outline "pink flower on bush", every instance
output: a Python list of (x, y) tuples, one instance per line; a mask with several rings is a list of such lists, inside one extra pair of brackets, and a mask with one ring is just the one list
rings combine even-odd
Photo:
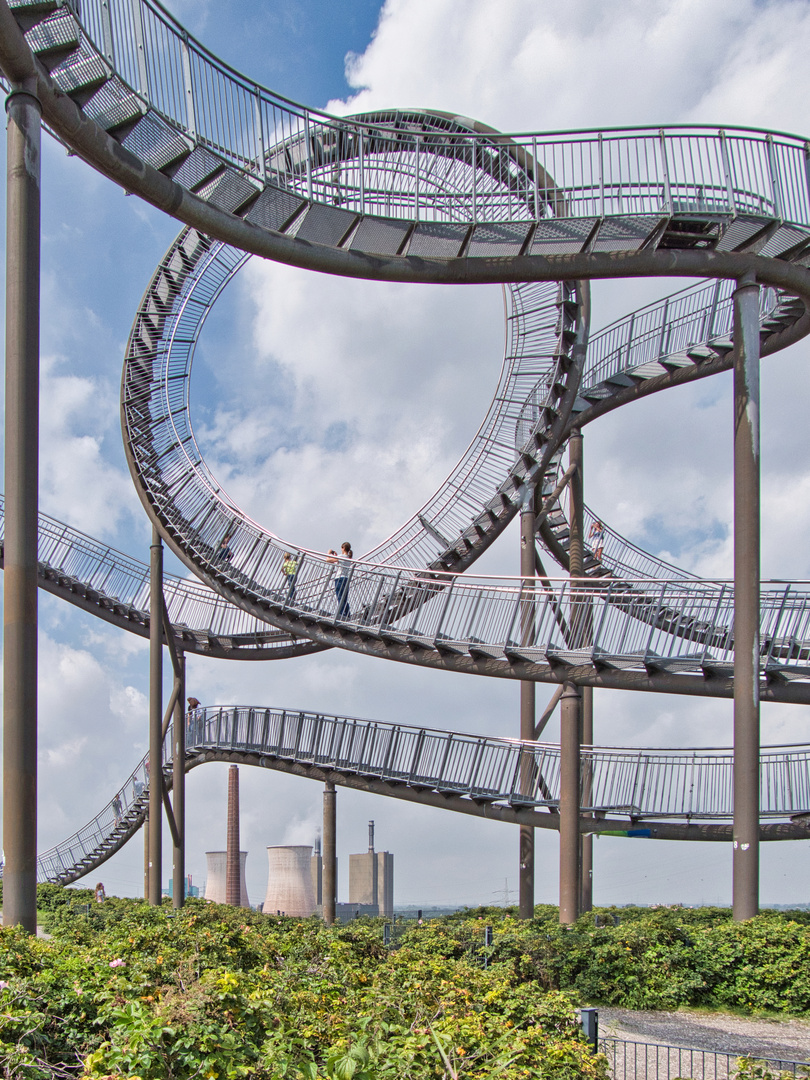
[(6, 989), (10, 986), (9, 982), (4, 980), (0, 980), (0, 991)]
[(121, 958), (117, 958), (109, 963), (110, 968), (117, 968), (125, 965), (125, 961)]

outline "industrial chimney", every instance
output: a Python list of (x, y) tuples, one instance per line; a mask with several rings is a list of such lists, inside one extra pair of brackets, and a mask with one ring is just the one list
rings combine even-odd
[(227, 828), (226, 839), (226, 892), (225, 903), (231, 906), (241, 906), (240, 869), (240, 831), (239, 808), (239, 772), (236, 764), (229, 767), (228, 780)]

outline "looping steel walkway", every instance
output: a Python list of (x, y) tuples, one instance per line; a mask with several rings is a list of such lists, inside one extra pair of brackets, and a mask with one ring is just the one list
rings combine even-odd
[[(669, 566), (606, 528), (603, 555), (586, 549), (581, 578), (554, 580), (537, 557), (536, 576), (511, 579), (461, 577), (537, 491), (536, 539), (567, 569), (571, 531), (561, 496), (571, 472), (561, 461), (570, 434), (604, 413), (652, 393), (731, 367), (732, 281), (760, 285), (760, 354), (774, 353), (810, 333), (810, 172), (803, 138), (748, 129), (684, 128), (508, 135), (452, 114), (410, 110), (337, 118), (300, 107), (246, 79), (213, 56), (152, 0), (0, 0), (0, 66), (11, 83), (38, 98), (49, 130), (95, 168), (186, 224), (147, 286), (128, 344), (121, 390), (126, 453), (139, 496), (162, 537), (206, 585), (170, 585), (169, 616), (183, 650), (266, 659), (335, 646), (408, 663), (512, 679), (731, 697), (734, 690), (734, 592), (729, 582), (701, 580)], [(319, 271), (380, 280), (507, 284), (507, 349), (492, 405), (469, 449), (439, 491), (393, 535), (350, 567), (347, 610), (334, 594), (334, 567), (322, 555), (278, 538), (245, 515), (220, 488), (198, 451), (187, 406), (191, 363), (204, 318), (248, 252)], [(479, 738), (468, 744), (502, 770), (479, 784), (482, 757), (465, 780), (423, 770), (424, 748), (467, 744), (466, 737), (316, 716), (311, 731), (387, 732), (389, 759), (381, 770), (361, 753), (342, 769), (340, 756), (286, 747), (282, 731), (258, 741), (255, 726), (278, 713), (231, 710), (230, 746), (207, 729), (188, 763), (236, 754), (292, 770), (328, 770), (339, 782), (386, 785), (385, 792), (514, 821), (549, 824), (555, 817), (553, 753), (546, 747)], [(727, 778), (706, 802), (683, 802), (683, 776), (725, 775), (715, 759), (708, 774), (700, 753), (676, 765), (677, 753), (637, 755), (632, 791), (621, 752), (594, 751), (582, 780), (592, 794), (609, 777), (588, 828), (601, 831), (600, 814), (685, 820), (654, 825), (654, 835), (728, 839), (729, 825), (696, 826), (694, 819), (728, 814)], [(147, 624), (143, 569), (41, 518), (41, 584), (141, 634)], [(810, 590), (802, 583), (763, 584), (759, 632), (760, 695), (764, 700), (810, 702)], [(590, 340), (590, 279), (631, 276), (712, 278), (633, 314)], [(92, 834), (91, 866), (109, 856), (141, 821), (144, 794), (133, 787), (131, 801), (120, 792)], [(505, 778), (529, 754), (538, 789), (517, 798)], [(808, 810), (771, 796), (769, 771), (763, 813), (782, 817)], [(762, 824), (762, 835), (804, 835), (801, 823)], [(778, 786), (796, 765), (805, 751), (783, 754)], [(281, 573), (286, 549), (299, 555), (294, 582)], [(56, 875), (72, 881), (83, 862), (74, 859)], [(640, 761), (656, 782), (638, 788)], [(394, 752), (394, 731), (409, 755)]]

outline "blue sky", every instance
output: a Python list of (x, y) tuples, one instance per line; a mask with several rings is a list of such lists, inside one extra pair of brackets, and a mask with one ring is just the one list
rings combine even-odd
[[(805, 58), (810, 44), (810, 10), (805, 3), (678, 0), (572, 0), (565, 8), (521, 0), (388, 0), (378, 28), (381, 4), (358, 0), (330, 4), (234, 0), (227, 4), (185, 1), (168, 6), (200, 40), (229, 63), (288, 97), (341, 111), (415, 105), (455, 111), (508, 131), (676, 122), (739, 123), (810, 132)], [(360, 552), (394, 530), (448, 472), (483, 416), (501, 363), (503, 319), (500, 289), (414, 287), (343, 281), (252, 260), (226, 292), (205, 329), (192, 381), (195, 427), (216, 477), (259, 520), (301, 545), (326, 548), (349, 536)], [(123, 352), (136, 305), (178, 225), (110, 184), (45, 136), (43, 170), (42, 509), (145, 560), (150, 530), (128, 477), (121, 444), (117, 400)], [(730, 574), (730, 384), (725, 376), (633, 405), (596, 423), (586, 434), (587, 500), (601, 515), (636, 541), (710, 576)], [(147, 659), (144, 643), (42, 594), (40, 838), (47, 847), (85, 823), (145, 751)], [(425, 725), (512, 735), (518, 730), (517, 687), (333, 653), (265, 665), (189, 659), (189, 690), (206, 703), (280, 704)], [(376, 819), (378, 846), (396, 853), (396, 903), (486, 903), (516, 885), (517, 839), (507, 827), (349, 792), (339, 792), (339, 858), (365, 847), (365, 821)], [(763, 367), (764, 575), (810, 577), (810, 477), (806, 413), (808, 348), (801, 345)], [(642, 844), (606, 839), (595, 845), (597, 902), (729, 900), (730, 852), (713, 846)], [(731, 709), (729, 703), (603, 692), (596, 695), (597, 741), (610, 745), (729, 745)], [(312, 841), (320, 812), (320, 789), (304, 780), (242, 769), (242, 815), (250, 899), (261, 901), (266, 881), (265, 845)], [(189, 776), (189, 870), (202, 882), (205, 850), (224, 846), (226, 767), (209, 766)], [(805, 899), (810, 881), (807, 844), (771, 846), (764, 854), (763, 898), (771, 903)], [(667, 291), (666, 283), (595, 283), (595, 328)], [(109, 892), (137, 894), (143, 885), (138, 838), (99, 871)], [(805, 710), (780, 706), (763, 712), (765, 741), (807, 741)], [(537, 901), (556, 899), (556, 838), (538, 836)], [(515, 573), (518, 539), (509, 533), (486, 558), (486, 571)]]

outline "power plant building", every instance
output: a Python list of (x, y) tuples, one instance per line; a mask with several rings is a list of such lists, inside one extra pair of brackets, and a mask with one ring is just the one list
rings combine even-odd
[(374, 847), (374, 821), (369, 824), (369, 847), (367, 852), (362, 854), (353, 854), (349, 856), (349, 906), (362, 907), (364, 913), (381, 915), (388, 918), (393, 918), (393, 888), (394, 858), (391, 852), (375, 852)]
[(313, 846), (268, 846), (268, 886), (262, 910), (265, 914), (282, 914), (298, 917), (308, 917), (314, 914), (316, 906), (316, 893), (313, 881)]
[[(225, 905), (227, 897), (227, 851), (222, 851), (206, 852), (207, 866), (207, 878), (204, 899)], [(246, 883), (245, 868), (247, 852), (240, 851), (240, 907), (250, 907)]]

